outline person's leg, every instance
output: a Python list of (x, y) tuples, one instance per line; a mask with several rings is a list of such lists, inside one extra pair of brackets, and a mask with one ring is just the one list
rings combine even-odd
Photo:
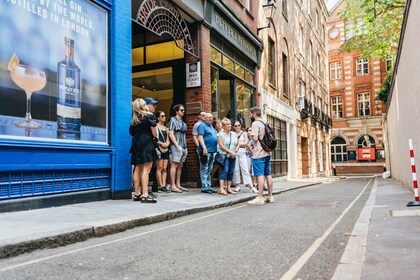
[(216, 153), (209, 153), (207, 159), (207, 179), (206, 184), (208, 189), (212, 189), (212, 178), (211, 174), (213, 167), (214, 160), (215, 154)]
[(186, 161), (188, 153), (188, 150), (185, 148), (183, 151), (181, 159), (182, 164), (179, 171), (179, 177), (176, 179), (178, 179), (177, 186), (180, 190), (187, 192), (190, 190), (186, 188), (181, 186), (181, 179), (183, 163)]
[(227, 180), (228, 169), (229, 167), (228, 163), (227, 163), (229, 159), (227, 158), (225, 158), (223, 167), (221, 167), (220, 177), (219, 192), (217, 193), (224, 195), (228, 194), (227, 193), (224, 189), (224, 185), (226, 180)]
[(239, 160), (236, 160), (234, 169), (234, 173), (232, 181), (234, 185), (238, 186), (241, 182), (241, 173), (239, 164)]
[(162, 160), (161, 178), (161, 180), (162, 185), (160, 185), (164, 188), (166, 188), (167, 171), (168, 160)]
[(170, 187), (171, 191), (176, 192), (183, 192), (177, 188), (176, 185), (176, 179), (178, 167), (180, 163), (174, 162), (172, 162), (170, 170)]
[(181, 180), (182, 172), (183, 164), (182, 162), (178, 164), (176, 172), (176, 187), (179, 188), (180, 188), (181, 184)]
[[(207, 188), (207, 183), (206, 185), (207, 179), (208, 165), (206, 160), (206, 162), (202, 162), (202, 160), (200, 160), (200, 170), (199, 168), (200, 173), (201, 189), (201, 191), (205, 191)], [(208, 155), (199, 155), (199, 157), (205, 157)]]
[(266, 159), (265, 165), (264, 172), (265, 179), (267, 183), (269, 195), (268, 198), (269, 198), (269, 202), (274, 202), (274, 199), (272, 198), (273, 192), (273, 182), (271, 174), (271, 168), (270, 164), (271, 158), (272, 157), (268, 156), (264, 159)]
[(240, 171), (240, 172), (242, 175), (243, 183), (246, 185), (252, 185), (252, 181), (250, 176), (248, 163), (247, 156), (244, 154), (240, 154), (239, 156), (238, 154), (237, 160)]
[(231, 190), (232, 180), (233, 179), (236, 162), (236, 158), (229, 158), (227, 162), (228, 166), (227, 181), (227, 187), (226, 192), (228, 193), (235, 194), (235, 192)]
[(139, 196), (141, 194), (140, 189), (140, 183), (141, 165), (135, 165), (134, 167), (132, 179), (134, 187), (134, 195)]
[(156, 178), (158, 185), (159, 188), (162, 188), (164, 186), (163, 183), (162, 179), (163, 165), (163, 161), (164, 160), (160, 159), (155, 163), (157, 163), (156, 174)]
[(141, 179), (142, 196), (144, 197), (148, 196), (148, 189), (149, 175), (153, 165), (153, 162), (148, 162), (143, 164)]

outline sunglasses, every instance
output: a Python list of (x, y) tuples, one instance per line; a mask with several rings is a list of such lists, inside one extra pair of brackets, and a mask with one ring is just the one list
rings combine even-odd
[(166, 117), (166, 115), (160, 115), (160, 117)]
[(241, 125), (233, 125), (236, 127), (241, 127)]

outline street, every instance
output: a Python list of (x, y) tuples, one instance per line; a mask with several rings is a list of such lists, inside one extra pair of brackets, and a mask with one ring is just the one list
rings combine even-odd
[(275, 196), (275, 203), (261, 206), (250, 206), (245, 203), (138, 228), (102, 238), (98, 238), (60, 248), (39, 251), (0, 261), (0, 279), (330, 279), (334, 273), (355, 223), (370, 193), (373, 183), (372, 177), (349, 179), (295, 190)]

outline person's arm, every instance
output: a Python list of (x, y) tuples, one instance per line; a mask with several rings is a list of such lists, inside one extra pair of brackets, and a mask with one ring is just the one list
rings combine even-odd
[(207, 155), (208, 151), (207, 152), (207, 148), (205, 144), (203, 135), (200, 134), (197, 136), (198, 140), (199, 143), (203, 149), (203, 155)]
[(200, 144), (198, 138), (199, 136), (193, 134), (193, 141), (197, 148), (198, 148)]
[(259, 130), (257, 125), (253, 123), (251, 127), (251, 139), (253, 140), (254, 144), (259, 141), (258, 134), (259, 134)]
[(174, 131), (173, 130), (169, 130), (169, 137), (172, 142), (177, 149), (180, 149), (180, 147), (174, 135)]
[(166, 142), (165, 143), (164, 142), (165, 146), (164, 148), (168, 148), (170, 145), (170, 140), (168, 132), (168, 129), (166, 130), (167, 132)]

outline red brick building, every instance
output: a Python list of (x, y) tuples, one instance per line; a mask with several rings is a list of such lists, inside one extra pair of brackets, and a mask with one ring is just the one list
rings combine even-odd
[(339, 18), (338, 13), (345, 5), (345, 1), (343, 0), (337, 3), (330, 12), (330, 17), (327, 27), (327, 31), (329, 50), (329, 81), (331, 117), (333, 121), (331, 137), (331, 160), (337, 174), (370, 173), (383, 172), (385, 161), (383, 142), (382, 117), (383, 110), (385, 105), (376, 98), (377, 92), (381, 89), (382, 83), (391, 67), (392, 60), (367, 59), (361, 58), (359, 50), (348, 53), (342, 50), (342, 46), (351, 35), (345, 33), (344, 22)]

